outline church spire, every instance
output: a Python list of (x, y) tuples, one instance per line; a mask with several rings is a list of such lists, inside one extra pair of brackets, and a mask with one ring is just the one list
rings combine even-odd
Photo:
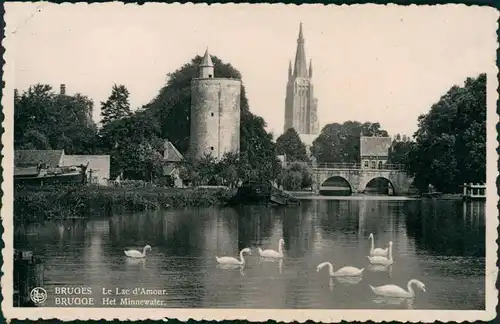
[(299, 31), (299, 35), (298, 39), (303, 41), (303, 33), (302, 26), (302, 22), (300, 22)]
[(304, 44), (304, 40), (302, 28), (302, 21), (300, 24), (299, 31), (299, 35), (297, 41), (297, 46), (295, 60), (294, 72), (294, 76), (299, 77), (307, 77), (307, 66), (305, 54)]

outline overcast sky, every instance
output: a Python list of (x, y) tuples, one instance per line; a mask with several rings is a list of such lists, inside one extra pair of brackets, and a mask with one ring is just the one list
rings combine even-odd
[(15, 87), (22, 91), (36, 83), (50, 84), (57, 89), (65, 82), (68, 94), (79, 92), (92, 98), (96, 105), (93, 118), (100, 120), (100, 102), (106, 100), (114, 83), (123, 84), (130, 90), (131, 107), (140, 107), (154, 98), (166, 80), (166, 74), (175, 70), (209, 47), (210, 52), (237, 68), (242, 74), (251, 110), (265, 119), (269, 130), (280, 136), (283, 130), (285, 90), (289, 60), (294, 60), (299, 25), (302, 21), (307, 61), (312, 58), (320, 127), (332, 122), (351, 120), (378, 122), (391, 134), (401, 133), (410, 135), (417, 129), (417, 116), (427, 112), (432, 104), (454, 84), (461, 85), (466, 78), (485, 72), (495, 78), (496, 24), (497, 14), (492, 8), (457, 5), (435, 6), (383, 6), (371, 5), (339, 6), (305, 5), (180, 5), (158, 4), (137, 5), (129, 4), (92, 4), (6, 3), (6, 33), (10, 46), (7, 50), (15, 60)]

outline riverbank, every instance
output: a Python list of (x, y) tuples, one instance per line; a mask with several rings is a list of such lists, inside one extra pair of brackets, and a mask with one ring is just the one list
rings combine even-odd
[(381, 200), (392, 201), (413, 200), (417, 200), (421, 198), (416, 198), (404, 196), (371, 196), (367, 195), (351, 196), (328, 196), (312, 195), (310, 196), (296, 196), (297, 199), (302, 200)]
[(346, 196), (335, 196), (319, 195), (311, 191), (284, 191), (293, 196), (297, 199), (302, 200), (318, 200), (316, 199), (325, 200), (385, 200), (390, 201), (413, 200), (427, 199), (442, 200), (462, 200), (462, 194), (442, 194), (441, 196), (434, 198), (429, 198), (417, 196), (399, 196), (377, 195), (367, 195), (363, 194)]
[(72, 187), (64, 186), (45, 186), (43, 187), (16, 187), (14, 193), (14, 222), (19, 223), (39, 222), (47, 220), (77, 218), (85, 218), (94, 213), (106, 213), (112, 211), (140, 211), (163, 208), (202, 207), (223, 204), (230, 198), (232, 192), (226, 190), (179, 188), (147, 187), (119, 187), (77, 186)]

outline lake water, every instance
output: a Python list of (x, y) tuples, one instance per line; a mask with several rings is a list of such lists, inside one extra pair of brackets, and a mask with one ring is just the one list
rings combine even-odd
[[(485, 309), (485, 202), (464, 204), (456, 201), (303, 200), (301, 206), (282, 208), (256, 206), (236, 208), (214, 208), (171, 210), (92, 217), (89, 221), (73, 220), (30, 225), (16, 228), (15, 247), (33, 250), (45, 263), (44, 286), (49, 296), (44, 306), (56, 306), (56, 297), (69, 297), (55, 294), (63, 288), (87, 287), (95, 301), (95, 307), (104, 307), (102, 297), (116, 297), (117, 303), (114, 307), (120, 306), (121, 296), (116, 296), (116, 289), (128, 289), (132, 300), (158, 300), (158, 307), (245, 308), (303, 308), (326, 309), (406, 308), (421, 309)], [(405, 288), (409, 279), (418, 279), (426, 285), (426, 293), (415, 287), (416, 295), (412, 302), (375, 298), (368, 285), (394, 284)], [(395, 264), (390, 268), (371, 268), (367, 257), (370, 247), (369, 233), (374, 233), (376, 247), (385, 247), (392, 239)], [(360, 281), (342, 282), (330, 279), (326, 268), (317, 273), (317, 264), (329, 260), (335, 269), (348, 265), (366, 269)], [(243, 270), (222, 269), (216, 266), (215, 256), (238, 256), (239, 251), (248, 246), (252, 251)], [(283, 262), (262, 262), (258, 256), (257, 247), (277, 249), (279, 238), (285, 239), (285, 256)], [(123, 250), (129, 248), (142, 249), (147, 243), (153, 247), (144, 261), (126, 259)], [(162, 291), (163, 295), (132, 295), (134, 287)], [(112, 294), (103, 296), (104, 289)]]

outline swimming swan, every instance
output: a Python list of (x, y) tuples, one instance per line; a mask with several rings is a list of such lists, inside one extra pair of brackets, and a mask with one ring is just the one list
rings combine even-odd
[(416, 279), (413, 279), (408, 282), (407, 287), (408, 291), (406, 291), (402, 288), (398, 286), (390, 284), (377, 287), (372, 287), (374, 286), (369, 285), (373, 292), (378, 296), (388, 297), (407, 298), (412, 298), (416, 295), (412, 288), (412, 284), (414, 284), (424, 292), (426, 292), (425, 285), (420, 281)]
[(329, 269), (329, 275), (332, 277), (353, 277), (362, 275), (364, 268), (360, 269), (354, 267), (348, 266), (342, 268), (334, 272), (332, 264), (329, 262), (323, 262), (317, 266), (317, 272), (318, 272), (324, 267), (328, 265)]
[(391, 240), (389, 243), (389, 256), (388, 258), (383, 256), (371, 256), (373, 257), (368, 256), (368, 260), (369, 259), (371, 264), (375, 264), (390, 265), (394, 263), (392, 256), (392, 246), (393, 242)]
[(146, 251), (148, 250), (152, 250), (151, 246), (150, 245), (146, 245), (143, 249), (143, 251), (142, 253), (137, 250), (124, 250), (124, 252), (127, 257), (136, 258), (145, 258), (146, 256)]
[(383, 249), (381, 248), (374, 248), (374, 237), (372, 233), (370, 233), (369, 238), (370, 240), (371, 238), (371, 243), (370, 256), (387, 256), (388, 250), (388, 248)]
[(245, 264), (245, 260), (243, 254), (245, 253), (249, 253), (247, 254), (251, 255), (251, 251), (249, 248), (245, 248), (241, 250), (240, 255), (240, 260), (237, 259), (233, 257), (219, 257), (217, 256), (215, 257), (217, 262), (218, 263), (222, 265), (243, 265)]
[(274, 250), (269, 249), (265, 250), (262, 250), (259, 246), (258, 250), (259, 254), (261, 257), (270, 258), (283, 258), (283, 247), (285, 243), (286, 242), (282, 239), (280, 239), (278, 243), (278, 252), (277, 252)]

